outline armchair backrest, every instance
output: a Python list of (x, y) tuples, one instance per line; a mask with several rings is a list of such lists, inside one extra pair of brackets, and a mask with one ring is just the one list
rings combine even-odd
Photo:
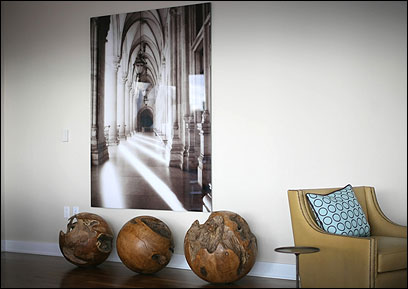
[[(313, 226), (319, 228), (315, 219), (313, 212), (306, 196), (306, 194), (310, 193), (322, 195), (325, 195), (343, 188), (322, 188), (320, 189), (315, 189), (293, 190), (289, 190), (287, 194), (297, 194), (298, 200), (301, 203), (300, 206), (303, 210), (304, 217), (308, 220), (308, 222), (313, 224)], [(357, 199), (361, 206), (367, 218), (369, 218), (367, 209), (366, 196), (366, 189), (371, 187), (359, 186), (361, 187), (352, 187)]]
[[(401, 234), (398, 227), (397, 232), (395, 228), (400, 226), (394, 223), (386, 217), (380, 208), (376, 196), (374, 187), (366, 186), (358, 186), (352, 188), (366, 216), (371, 229), (371, 235), (401, 236)], [(301, 215), (302, 221), (307, 223), (309, 228), (314, 230), (323, 231), (317, 224), (316, 220), (310, 205), (306, 196), (307, 193), (319, 194), (324, 195), (338, 190), (342, 188), (324, 188), (320, 189), (289, 190), (288, 193), (292, 219), (292, 227), (296, 243), (296, 235), (300, 235), (303, 234), (304, 225), (300, 224), (293, 224), (293, 220), (295, 217), (298, 221)], [(406, 229), (402, 234), (406, 237)], [(388, 224), (392, 224), (392, 226), (388, 226)]]

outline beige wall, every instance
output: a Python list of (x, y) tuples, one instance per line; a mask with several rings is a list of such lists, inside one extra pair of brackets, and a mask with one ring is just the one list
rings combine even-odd
[[(212, 2), (212, 25), (213, 192), (215, 210), (232, 210), (245, 218), (258, 239), (259, 249), (258, 261), (294, 264), (292, 256), (274, 253), (272, 248), (293, 244), (287, 194), (287, 189), (359, 185), (371, 185), (376, 188), (379, 201), (386, 215), (400, 224), (407, 224), (407, 59), (406, 3), (400, 2)], [(125, 222), (137, 215), (153, 215), (165, 221), (173, 231), (176, 253), (183, 254), (183, 236), (194, 220), (205, 221), (209, 214), (204, 213), (90, 208), (90, 17), (188, 4), (184, 2), (114, 1), (104, 2), (2, 2), (2, 107), (2, 164), (2, 239), (41, 242), (58, 242), (58, 232), (66, 227), (63, 206), (79, 206), (80, 210), (96, 213), (107, 219), (116, 234)], [(70, 142), (62, 143), (61, 138), (64, 127), (70, 130)]]

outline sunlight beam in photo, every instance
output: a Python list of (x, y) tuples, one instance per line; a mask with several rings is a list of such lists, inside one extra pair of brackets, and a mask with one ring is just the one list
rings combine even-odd
[(148, 183), (157, 193), (170, 207), (174, 211), (187, 211), (182, 204), (177, 198), (174, 192), (156, 175), (144, 164), (136, 157), (132, 153), (126, 146), (120, 145), (117, 151), (124, 155), (124, 157), (141, 175)]
[(151, 143), (157, 143), (162, 144), (162, 141), (158, 139), (154, 139), (153, 136), (151, 137), (146, 136), (141, 134), (142, 133), (137, 133), (132, 136), (133, 137), (134, 137), (145, 140)]
[(145, 140), (146, 139), (138, 138), (137, 136), (133, 136), (133, 137), (128, 139), (129, 141), (137, 143), (142, 143), (154, 149), (155, 150), (159, 150), (164, 152), (165, 150), (164, 146), (163, 144), (153, 143), (150, 142)]
[(143, 145), (139, 143), (135, 143), (134, 141), (128, 141), (128, 145), (133, 146), (134, 148), (139, 150), (148, 156), (162, 163), (167, 166), (168, 165), (168, 161), (158, 153), (153, 151), (152, 150), (147, 148)]
[(101, 170), (100, 178), (101, 184), (101, 192), (103, 207), (108, 208), (124, 208), (123, 191), (116, 171), (112, 163), (107, 162)]

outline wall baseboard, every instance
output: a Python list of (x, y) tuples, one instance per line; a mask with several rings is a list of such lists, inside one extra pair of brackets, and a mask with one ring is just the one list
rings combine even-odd
[[(11, 240), (2, 240), (2, 251), (9, 252), (33, 254), (56, 256), (63, 257), (58, 243), (40, 242), (17, 241)], [(248, 276), (282, 279), (291, 280), (296, 280), (296, 266), (289, 264), (272, 263), (266, 262), (256, 262), (254, 266), (248, 274)], [(180, 254), (173, 254), (172, 258), (167, 267), (173, 268), (191, 270), (184, 256)], [(121, 262), (115, 248), (111, 253), (107, 260), (115, 262)]]

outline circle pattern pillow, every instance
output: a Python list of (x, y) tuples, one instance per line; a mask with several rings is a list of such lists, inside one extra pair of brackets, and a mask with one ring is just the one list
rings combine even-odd
[(365, 214), (355, 195), (351, 185), (348, 185), (342, 189), (326, 195), (313, 194), (309, 193), (306, 195), (315, 215), (318, 225), (327, 232), (334, 234), (352, 236), (366, 237), (370, 236), (370, 228)]

